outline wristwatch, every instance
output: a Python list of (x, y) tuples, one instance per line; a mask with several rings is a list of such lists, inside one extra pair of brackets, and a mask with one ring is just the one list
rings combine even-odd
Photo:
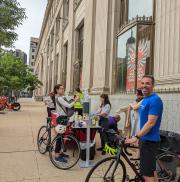
[(141, 138), (137, 135), (134, 136), (138, 139), (139, 139)]

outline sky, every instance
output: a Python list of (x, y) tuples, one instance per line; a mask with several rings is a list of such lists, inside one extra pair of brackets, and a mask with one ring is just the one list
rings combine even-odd
[(47, 2), (47, 0), (18, 0), (18, 2), (22, 5), (20, 6), (26, 9), (26, 13), (27, 19), (24, 20), (23, 24), (18, 27), (16, 31), (16, 32), (18, 35), (18, 39), (15, 43), (14, 45), (16, 49), (20, 49), (26, 53), (28, 57), (28, 60), (27, 60), (29, 63), (29, 57), (30, 41), (30, 37), (39, 37), (41, 29), (43, 19)]

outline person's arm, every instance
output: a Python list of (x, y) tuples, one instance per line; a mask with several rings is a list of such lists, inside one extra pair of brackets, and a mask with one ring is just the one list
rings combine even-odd
[(102, 110), (101, 107), (94, 113), (94, 115), (98, 115), (101, 111)]
[(48, 105), (49, 103), (49, 97), (46, 97), (44, 100), (45, 105)]
[(102, 110), (98, 115), (98, 116), (107, 117), (109, 113), (111, 108), (109, 104), (106, 104)]
[(131, 139), (127, 139), (126, 142), (127, 143), (133, 143), (137, 141), (138, 139), (139, 138), (140, 138), (147, 134), (151, 130), (153, 126), (155, 126), (156, 123), (158, 118), (162, 113), (163, 107), (162, 102), (157, 99), (158, 100), (153, 100), (151, 104), (150, 105), (149, 114), (148, 116), (148, 120), (143, 127), (137, 134), (136, 137), (132, 137)]
[(104, 112), (100, 112), (102, 113), (97, 114), (98, 116), (107, 117), (108, 115), (108, 114)]
[(116, 111), (116, 114), (120, 114), (122, 112), (126, 112), (128, 110), (129, 106), (128, 104), (128, 106), (124, 106), (120, 108), (120, 109)]
[(62, 98), (64, 97), (58, 97), (58, 100), (61, 105), (68, 108), (74, 107), (73, 106), (75, 102), (76, 101), (74, 101), (70, 103), (69, 103)]
[(140, 102), (136, 103), (137, 104), (131, 103), (129, 104), (133, 110), (138, 110), (142, 102), (141, 100)]
[(148, 118), (148, 120), (141, 130), (136, 134), (137, 135), (132, 137), (132, 138), (126, 140), (126, 143), (134, 143), (140, 138), (148, 133), (156, 123), (156, 122), (158, 118), (158, 116), (154, 115), (149, 115)]

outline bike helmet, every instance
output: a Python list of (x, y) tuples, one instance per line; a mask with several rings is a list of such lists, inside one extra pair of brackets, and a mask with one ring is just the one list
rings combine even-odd
[(105, 148), (104, 149), (106, 153), (114, 156), (117, 155), (118, 150), (116, 149), (118, 148), (113, 148), (111, 147), (107, 144), (105, 144)]
[(64, 134), (66, 130), (66, 126), (65, 125), (61, 125), (59, 124), (55, 127), (55, 131), (60, 134)]

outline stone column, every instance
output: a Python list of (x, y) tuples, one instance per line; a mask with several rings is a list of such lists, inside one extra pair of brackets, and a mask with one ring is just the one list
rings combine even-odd
[(156, 3), (156, 9), (155, 30), (155, 35), (154, 56), (154, 73), (158, 89), (159, 88), (164, 88), (168, 89), (175, 88), (180, 88), (180, 61), (179, 63), (180, 55), (180, 1), (178, 0), (166, 1), (162, 0), (155, 1)]
[(94, 51), (95, 35), (94, 37), (95, 30), (95, 26), (96, 4), (96, 0), (86, 0), (86, 5), (85, 9), (86, 9), (85, 13), (84, 28), (84, 43), (83, 62), (82, 81), (82, 87), (85, 88), (90, 88), (92, 87), (93, 75), (94, 56)]
[(68, 28), (68, 47), (67, 64), (67, 74), (68, 72), (66, 79), (66, 91), (68, 92), (72, 92), (73, 86), (73, 63), (72, 65), (73, 61), (74, 47), (72, 46), (74, 46), (73, 42), (74, 38), (74, 18), (73, 3), (74, 3), (73, 1), (69, 1), (69, 17), (68, 22), (69, 20), (68, 24), (66, 28)]
[(94, 55), (94, 60), (93, 79), (93, 86), (91, 90), (92, 94), (94, 93), (96, 94), (104, 92), (109, 92), (109, 79), (110, 53), (110, 47), (111, 39), (110, 41), (111, 25), (111, 18), (112, 16), (110, 12), (111, 12), (112, 2), (111, 0), (104, 0), (103, 3), (101, 1), (97, 1), (96, 4), (96, 13), (95, 26), (95, 36)]

